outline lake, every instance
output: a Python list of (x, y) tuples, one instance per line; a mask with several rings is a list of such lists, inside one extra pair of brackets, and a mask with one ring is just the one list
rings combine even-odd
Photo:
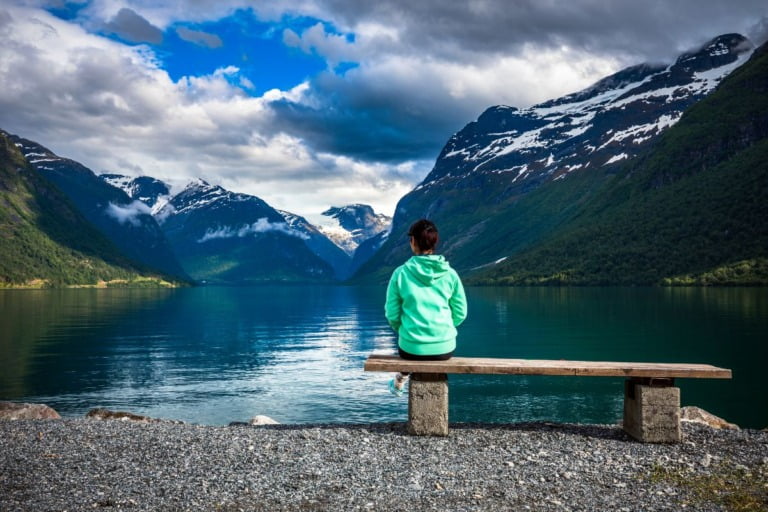
[[(167, 290), (124, 289), (0, 290), (0, 400), (46, 403), (66, 417), (80, 417), (92, 408), (101, 407), (202, 424), (222, 425), (264, 414), (282, 423), (346, 423), (406, 421), (407, 397), (395, 398), (386, 391), (389, 374), (362, 372), (363, 360), (372, 352), (393, 353), (397, 343), (383, 316), (384, 287), (270, 285), (254, 287), (205, 287)], [(469, 318), (460, 328), (457, 355), (493, 357), (706, 363), (733, 369), (733, 380), (678, 379), (683, 405), (696, 405), (743, 427), (768, 428), (768, 398), (763, 375), (768, 353), (768, 288), (468, 288)], [(531, 421), (614, 423), (622, 418), (623, 382), (621, 378), (514, 376), (450, 376), (450, 421), (516, 422)]]

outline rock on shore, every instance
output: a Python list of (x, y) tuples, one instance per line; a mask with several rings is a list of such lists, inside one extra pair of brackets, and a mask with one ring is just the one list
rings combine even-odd
[(685, 421), (698, 423), (709, 426), (713, 428), (719, 429), (740, 430), (739, 426), (729, 422), (698, 407), (692, 406), (687, 406), (680, 409), (680, 417), (681, 421)]
[(0, 401), (0, 419), (8, 420), (31, 419), (60, 419), (61, 417), (55, 410), (48, 406), (41, 404), (19, 403), (14, 402)]
[[(759, 510), (768, 504), (768, 432), (750, 430), (719, 430), (686, 421), (683, 425), (683, 443), (668, 445), (641, 444), (631, 440), (618, 426), (535, 423), (507, 425), (454, 425), (448, 438), (410, 437), (402, 424), (209, 427), (158, 422), (104, 421), (87, 419), (53, 421), (0, 421), (0, 511), (93, 509), (266, 511), (279, 510), (496, 510), (591, 511), (682, 510), (727, 510), (724, 499), (753, 500), (752, 509)], [(710, 495), (701, 493), (707, 486), (714, 488)]]

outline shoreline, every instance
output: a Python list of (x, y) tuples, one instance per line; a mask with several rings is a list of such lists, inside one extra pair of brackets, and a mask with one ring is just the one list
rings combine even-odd
[(448, 438), (407, 436), (404, 423), (235, 426), (218, 427), (156, 421), (152, 422), (88, 419), (0, 421), (0, 510), (91, 510), (95, 508), (128, 508), (135, 510), (624, 510), (733, 510), (733, 503), (751, 505), (750, 510), (768, 510), (768, 432), (755, 430), (721, 430), (684, 421), (682, 443), (671, 445), (641, 444), (630, 439), (619, 426), (566, 424), (540, 422), (509, 424), (452, 423)]

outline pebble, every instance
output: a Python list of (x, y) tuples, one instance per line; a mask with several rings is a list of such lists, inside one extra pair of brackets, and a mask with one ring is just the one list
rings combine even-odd
[[(753, 474), (763, 474), (768, 456), (768, 431), (720, 431), (694, 424), (683, 424), (684, 443), (654, 445), (635, 442), (615, 425), (524, 424), (506, 425), (453, 425), (449, 438), (424, 438), (408, 436), (404, 424), (231, 426), (227, 427), (71, 419), (62, 420), (23, 420), (0, 422), (0, 511), (124, 509), (137, 510), (414, 510), (437, 511), (570, 510), (664, 510), (697, 509), (694, 492), (671, 481), (657, 481), (650, 477), (660, 467), (703, 475), (712, 474), (726, 461), (733, 461)], [(709, 505), (701, 510), (722, 510)]]

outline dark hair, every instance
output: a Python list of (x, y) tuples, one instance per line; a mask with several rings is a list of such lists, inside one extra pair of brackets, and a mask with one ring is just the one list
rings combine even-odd
[(438, 229), (434, 223), (425, 219), (421, 219), (412, 224), (408, 232), (408, 236), (414, 238), (416, 245), (422, 253), (434, 250), (439, 240)]

